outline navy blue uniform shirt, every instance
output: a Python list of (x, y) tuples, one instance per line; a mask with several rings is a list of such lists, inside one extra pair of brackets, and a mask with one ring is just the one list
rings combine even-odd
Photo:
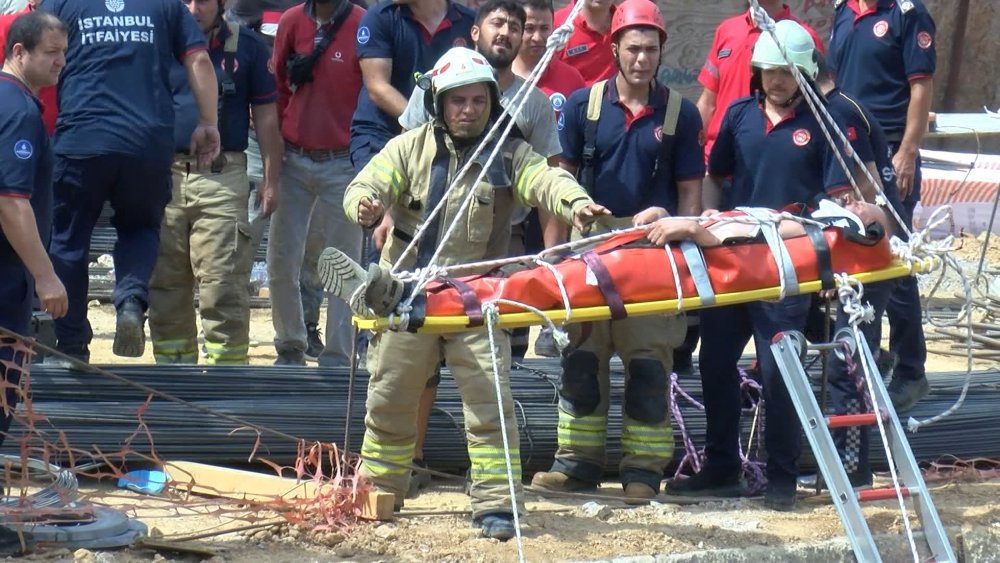
[[(660, 141), (667, 99), (665, 87), (654, 81), (647, 104), (641, 111), (634, 115), (619, 100), (614, 76), (607, 81), (596, 130), (593, 183), (591, 197), (598, 203), (606, 207), (617, 217), (629, 217), (653, 206), (662, 207), (676, 215), (678, 199), (676, 182), (702, 178), (705, 173), (703, 150), (699, 141), (703, 124), (695, 104), (683, 99), (675, 134), (671, 169), (660, 175), (662, 182), (654, 185), (652, 179), (660, 148)], [(561, 157), (566, 163), (579, 167), (582, 162), (590, 87), (577, 90), (570, 95), (561, 114), (563, 125), (559, 132), (563, 151)], [(680, 95), (677, 91), (669, 95)]]
[(888, 202), (899, 212), (903, 209), (896, 182), (896, 175), (892, 163), (892, 151), (882, 128), (873, 115), (865, 106), (838, 88), (834, 88), (826, 96), (831, 110), (840, 116), (846, 127), (845, 132), (853, 148), (863, 162), (874, 162), (882, 182), (882, 188)]
[[(449, 2), (447, 14), (433, 35), (429, 34), (424, 26), (415, 20), (409, 7), (393, 0), (383, 0), (366, 11), (359, 24), (356, 36), (356, 54), (359, 59), (374, 58), (385, 58), (393, 60), (389, 83), (405, 97), (409, 98), (415, 85), (414, 73), (427, 71), (433, 68), (434, 63), (451, 48), (456, 46), (471, 47), (470, 29), (474, 23), (474, 12), (468, 8), (455, 2)], [(362, 85), (356, 109), (351, 122), (352, 153), (357, 142), (370, 142), (375, 153), (390, 139), (401, 131), (396, 117), (391, 117), (381, 111), (369, 97), (369, 91)]]
[[(209, 54), (220, 82), (220, 100), (222, 107), (219, 118), (222, 151), (246, 151), (249, 131), (249, 106), (276, 103), (277, 91), (274, 75), (269, 69), (270, 48), (246, 27), (239, 27), (236, 55), (225, 53), (225, 45), (231, 36), (229, 26), (223, 23), (209, 43)], [(177, 152), (188, 152), (191, 134), (196, 126), (199, 115), (198, 108), (188, 82), (185, 66), (176, 63), (171, 72), (171, 81), (175, 112), (175, 147)], [(227, 71), (236, 86), (233, 95), (224, 97), (221, 85)], [(233, 69), (229, 68), (231, 58)]]
[[(30, 198), (42, 243), (46, 246), (50, 237), (52, 212), (52, 174), (53, 160), (50, 144), (41, 116), (41, 104), (24, 84), (14, 76), (0, 72), (0, 197)], [(0, 286), (16, 281), (12, 267), (22, 275), (26, 273), (22, 262), (5, 236), (0, 232)]]
[[(734, 101), (728, 108), (722, 122), (718, 136), (709, 156), (708, 170), (712, 176), (732, 177), (732, 186), (724, 196), (723, 210), (741, 206), (764, 207), (778, 209), (797, 202), (809, 202), (824, 192), (834, 193), (850, 186), (846, 173), (837, 161), (815, 118), (804, 100), (795, 108), (794, 112), (777, 124), (771, 125), (764, 112), (762, 104), (754, 95)], [(842, 120), (834, 115), (840, 129), (846, 130)]]
[(167, 162), (173, 158), (174, 109), (170, 93), (170, 70), (191, 52), (205, 48), (204, 36), (184, 4), (178, 0), (42, 0), (39, 8), (53, 13), (68, 26), (68, 48), (66, 54), (66, 66), (61, 75), (58, 87), (59, 109), (54, 144), (56, 154), (80, 158), (113, 154), (134, 155)]
[(879, 0), (875, 8), (862, 14), (856, 0), (842, 0), (835, 9), (829, 47), (829, 65), (835, 75), (838, 86), (864, 104), (881, 124), (890, 141), (897, 142), (902, 139), (910, 96), (910, 81), (932, 76), (936, 67), (935, 36), (935, 24), (920, 0)]

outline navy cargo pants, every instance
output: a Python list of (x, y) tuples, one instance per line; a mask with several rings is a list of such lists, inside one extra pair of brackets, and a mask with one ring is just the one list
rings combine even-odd
[[(24, 266), (19, 263), (0, 262), (0, 326), (25, 337), (31, 337), (31, 322), (34, 285)], [(31, 361), (27, 354), (26, 349), (17, 345), (14, 338), (5, 335), (0, 338), (0, 374), (2, 374), (2, 419), (0, 419), (0, 445), (4, 444), (20, 395), (18, 391), (22, 374)]]
[(69, 304), (68, 314), (55, 322), (58, 348), (65, 353), (85, 355), (93, 335), (87, 316), (89, 255), (92, 234), (105, 202), (109, 202), (114, 213), (111, 222), (118, 234), (113, 253), (116, 280), (113, 295), (114, 306), (118, 307), (129, 297), (136, 297), (145, 308), (148, 303), (148, 286), (158, 252), (161, 219), (171, 196), (170, 158), (161, 161), (145, 157), (115, 154), (83, 158), (57, 156), (54, 171), (54, 206), (53, 229), (49, 252), (56, 272), (67, 289)]
[(804, 329), (811, 304), (811, 294), (787, 297), (779, 302), (756, 302), (726, 307), (703, 309), (701, 313), (701, 344), (699, 359), (707, 424), (705, 450), (706, 460), (703, 470), (712, 476), (724, 477), (738, 473), (741, 467), (739, 455), (740, 423), (742, 402), (737, 364), (752, 336), (754, 342), (765, 402), (765, 442), (767, 450), (767, 477), (770, 482), (789, 483), (797, 479), (797, 464), (800, 451), (800, 428), (795, 410), (770, 349), (771, 340), (777, 332)]

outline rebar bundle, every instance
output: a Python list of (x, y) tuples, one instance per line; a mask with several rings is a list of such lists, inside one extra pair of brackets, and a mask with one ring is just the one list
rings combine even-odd
[[(160, 459), (178, 459), (218, 464), (244, 464), (256, 446), (257, 456), (279, 463), (291, 463), (298, 452), (298, 443), (261, 435), (248, 428), (237, 429), (232, 422), (193, 410), (186, 405), (153, 398), (146, 407), (147, 394), (130, 386), (98, 376), (36, 364), (30, 377), (34, 415), (43, 415), (46, 421), (34, 424), (37, 432), (65, 433), (67, 443), (76, 450), (117, 452), (126, 459), (138, 460), (154, 451)], [(337, 442), (343, 437), (348, 383), (346, 368), (289, 368), (270, 366), (116, 366), (111, 369), (126, 378), (174, 395), (178, 398), (310, 441)], [(962, 409), (952, 417), (908, 436), (917, 459), (931, 461), (950, 455), (961, 458), (1000, 457), (1000, 411), (995, 406), (1000, 400), (1000, 371), (976, 373), (974, 388)], [(558, 360), (528, 360), (510, 373), (517, 424), (521, 439), (522, 463), (525, 473), (549, 469), (556, 449)], [(445, 369), (424, 447), (425, 460), (433, 470), (461, 473), (468, 467), (461, 399), (452, 379)], [(951, 404), (959, 393), (964, 373), (931, 374), (932, 393), (908, 414), (917, 417), (933, 416)], [(607, 449), (607, 472), (615, 473), (620, 456), (621, 405), (623, 392), (621, 363), (613, 362)], [(356, 449), (363, 439), (366, 374), (361, 370), (356, 381), (350, 440)], [(679, 405), (689, 434), (698, 446), (704, 443), (705, 421), (703, 412), (683, 402)], [(699, 402), (703, 394), (698, 377), (681, 378), (681, 387)], [(872, 449), (875, 468), (885, 465), (882, 450)], [(815, 467), (807, 451), (801, 461), (804, 472)], [(744, 445), (753, 417), (744, 416)], [(149, 433), (139, 432), (140, 416)], [(807, 362), (815, 374), (819, 362)], [(675, 460), (684, 454), (678, 449)]]

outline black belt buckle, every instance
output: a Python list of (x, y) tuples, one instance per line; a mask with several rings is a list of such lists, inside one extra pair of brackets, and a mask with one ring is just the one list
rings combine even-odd
[(227, 164), (228, 164), (228, 160), (224, 153), (220, 153), (218, 157), (217, 157), (212, 161), (210, 169), (212, 173), (217, 174), (222, 172)]

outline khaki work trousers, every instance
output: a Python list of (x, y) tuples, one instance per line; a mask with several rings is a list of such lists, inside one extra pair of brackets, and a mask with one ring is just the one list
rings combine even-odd
[[(368, 352), (367, 365), (370, 375), (367, 399), (366, 430), (361, 453), (364, 457), (360, 471), (380, 489), (394, 493), (400, 503), (407, 492), (410, 471), (398, 464), (411, 464), (415, 445), (415, 426), (419, 398), (435, 368), (443, 357), (454, 378), (462, 399), (468, 449), (471, 465), (471, 502), (474, 519), (492, 513), (512, 511), (494, 378), (489, 338), (485, 331), (472, 331), (445, 335), (384, 332), (373, 336)], [(503, 408), (516, 490), (521, 491), (521, 469), (518, 433), (509, 384), (510, 348), (507, 333), (498, 330), (495, 334)]]
[(162, 224), (157, 262), (150, 282), (149, 325), (156, 363), (198, 363), (197, 327), (194, 303), (194, 287), (199, 287), (199, 306), (208, 364), (247, 364), (249, 337), (249, 276), (253, 258), (247, 208), (249, 187), (246, 171), (246, 158), (243, 153), (225, 152), (224, 156), (227, 162), (219, 173), (196, 169), (196, 159), (178, 156), (172, 167), (172, 199), (166, 208)]
[[(686, 331), (685, 316), (654, 315), (591, 323), (591, 334), (564, 359), (561, 381), (557, 448), (555, 469), (589, 482), (599, 482), (606, 460), (605, 450), (610, 394), (610, 359), (616, 352), (625, 366), (625, 393), (622, 410), (622, 456), (620, 468), (623, 484), (638, 480), (658, 489), (663, 472), (673, 457), (674, 444), (669, 409), (669, 384), (674, 348), (682, 342)], [(571, 325), (571, 334), (579, 341), (581, 325)]]

